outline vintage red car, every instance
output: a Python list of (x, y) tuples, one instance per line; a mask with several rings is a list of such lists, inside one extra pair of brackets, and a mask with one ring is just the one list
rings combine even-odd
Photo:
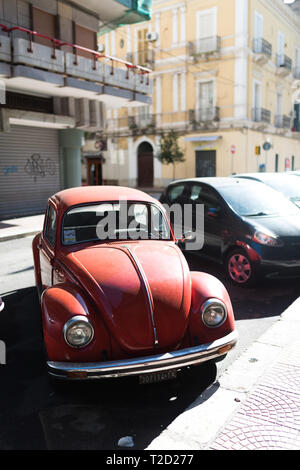
[(200, 272), (191, 272), (174, 236), (165, 210), (161, 203), (144, 192), (130, 188), (107, 186), (90, 187), (86, 186), (60, 191), (49, 199), (42, 232), (34, 237), (33, 249), (36, 283), (41, 301), (43, 332), (49, 374), (53, 377), (67, 379), (94, 379), (138, 375), (144, 383), (173, 377), (179, 369), (206, 361), (222, 359), (236, 343), (237, 339), (231, 302), (228, 294), (222, 283), (213, 276)]

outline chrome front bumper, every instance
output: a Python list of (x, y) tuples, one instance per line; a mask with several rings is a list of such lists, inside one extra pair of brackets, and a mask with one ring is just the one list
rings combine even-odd
[(178, 369), (211, 360), (222, 356), (235, 346), (238, 336), (236, 330), (224, 337), (209, 343), (176, 351), (156, 355), (113, 361), (91, 363), (52, 362), (52, 361), (47, 362), (49, 374), (53, 377), (63, 379), (80, 379), (78, 380), (113, 378), (128, 376), (148, 374), (154, 372), (164, 371), (172, 369)]

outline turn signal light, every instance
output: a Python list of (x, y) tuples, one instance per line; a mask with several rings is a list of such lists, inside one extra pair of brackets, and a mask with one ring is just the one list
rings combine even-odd
[(231, 345), (228, 345), (224, 346), (218, 349), (218, 354), (220, 354), (220, 355), (225, 353), (229, 351), (232, 347)]

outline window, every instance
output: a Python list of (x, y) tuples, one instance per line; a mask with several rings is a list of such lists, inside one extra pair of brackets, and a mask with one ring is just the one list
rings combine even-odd
[(157, 206), (140, 203), (131, 203), (126, 201), (124, 202), (116, 202), (95, 204), (86, 206), (80, 206), (72, 208), (65, 214), (63, 222), (63, 244), (68, 245), (93, 241), (103, 241), (105, 242), (117, 240), (147, 240), (170, 239), (170, 233), (168, 224), (164, 215)]
[(198, 120), (205, 120), (203, 121), (212, 120), (214, 117), (215, 111), (214, 106), (215, 108), (215, 82), (212, 80), (208, 81), (198, 83), (198, 103), (197, 116)]
[(179, 197), (183, 195), (185, 187), (183, 184), (181, 185), (177, 185), (173, 187), (170, 188), (168, 192), (168, 198), (170, 202), (172, 202), (176, 201)]
[(137, 31), (137, 59), (138, 65), (144, 65), (148, 63), (149, 61), (149, 53), (148, 42), (146, 38), (148, 31), (148, 29), (141, 29)]
[(202, 53), (211, 52), (216, 50), (217, 22), (217, 7), (210, 9), (197, 12), (197, 40), (196, 47), (197, 53)]
[(52, 247), (53, 246), (55, 245), (56, 235), (56, 212), (53, 206), (49, 205), (47, 213), (47, 218), (46, 222), (45, 233), (44, 232), (45, 237)]
[(263, 36), (263, 15), (255, 11), (254, 22), (254, 38), (257, 39), (261, 39)]
[(279, 31), (278, 30), (277, 41), (277, 66), (279, 67), (283, 65), (284, 63), (284, 57), (285, 39), (284, 34)]
[(196, 202), (199, 198), (202, 188), (200, 185), (193, 185), (191, 188), (190, 198), (192, 202)]
[[(56, 38), (56, 16), (49, 13), (43, 11), (37, 8), (33, 7), (32, 13), (33, 25), (33, 29), (39, 33), (49, 37)], [(34, 42), (45, 45), (49, 47), (53, 47), (52, 46), (51, 42), (47, 39), (36, 36), (34, 38)]]
[(204, 204), (205, 212), (212, 208), (216, 209), (220, 209), (220, 201), (217, 195), (211, 189), (204, 186), (203, 186), (200, 191), (200, 195), (197, 202), (200, 204)]
[[(96, 33), (93, 31), (83, 27), (77, 24), (75, 24), (75, 44), (89, 49), (94, 50), (96, 49)], [(78, 50), (78, 54), (87, 58), (92, 59), (92, 55), (93, 54)]]

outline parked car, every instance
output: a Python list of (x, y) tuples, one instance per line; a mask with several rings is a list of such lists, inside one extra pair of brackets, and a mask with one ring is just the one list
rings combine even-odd
[(49, 199), (42, 233), (36, 235), (33, 241), (33, 251), (36, 283), (40, 297), (44, 340), (49, 374), (55, 378), (72, 379), (97, 379), (127, 376), (139, 376), (142, 384), (174, 377), (177, 370), (206, 361), (222, 359), (235, 344), (237, 339), (231, 302), (228, 294), (222, 283), (214, 277), (200, 272), (190, 272), (188, 265), (175, 239), (164, 209), (159, 201), (140, 191), (128, 188), (104, 186), (85, 187), (63, 190)]
[[(199, 254), (208, 258), (222, 263), (230, 280), (235, 284), (242, 286), (248, 286), (253, 284), (262, 276), (300, 276), (300, 216), (299, 209), (281, 194), (268, 186), (256, 181), (244, 178), (220, 177), (210, 177), (208, 178), (196, 178), (173, 181), (166, 189), (159, 200), (169, 208), (175, 203), (183, 205), (190, 203), (195, 210), (197, 204), (202, 204), (204, 208), (204, 244)], [(188, 228), (195, 232), (194, 219), (192, 225)]]
[(252, 179), (266, 184), (276, 190), (279, 191), (298, 207), (300, 208), (300, 186), (299, 181), (295, 174), (290, 173), (292, 172), (280, 173), (248, 173), (235, 175), (235, 177), (242, 178)]

